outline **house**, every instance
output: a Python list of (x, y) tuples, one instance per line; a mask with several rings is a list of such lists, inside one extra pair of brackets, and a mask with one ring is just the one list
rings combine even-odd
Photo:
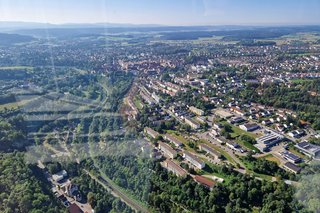
[(190, 108), (189, 106), (189, 110), (195, 114), (201, 116), (205, 114), (204, 111), (195, 107), (191, 106)]
[(246, 121), (243, 117), (234, 117), (236, 118), (232, 118), (228, 120), (228, 123), (232, 124), (239, 123)]
[(207, 123), (207, 121), (205, 117), (203, 116), (198, 116), (194, 119), (196, 119), (197, 122), (198, 120), (198, 122), (203, 124)]
[(145, 127), (144, 129), (144, 133), (148, 135), (152, 138), (154, 139), (158, 137), (160, 134), (154, 130), (148, 127)]
[(183, 153), (183, 157), (188, 161), (194, 166), (199, 169), (201, 169), (205, 167), (205, 163), (196, 156), (186, 151)]
[(305, 133), (304, 130), (295, 130), (288, 133), (289, 136), (294, 138), (298, 138), (302, 137)]
[(68, 208), (69, 213), (83, 213), (83, 212), (80, 208), (76, 203), (72, 203), (74, 204), (71, 204)]
[(225, 119), (229, 118), (233, 116), (234, 115), (229, 112), (223, 109), (218, 109), (220, 110), (216, 110), (215, 113), (216, 115), (222, 118), (226, 118)]
[(206, 178), (202, 176), (196, 175), (194, 178), (195, 181), (200, 184), (211, 190), (215, 184), (215, 182)]
[(67, 182), (60, 187), (61, 189), (67, 196), (72, 197), (75, 195), (78, 190), (78, 186), (74, 184), (72, 184), (72, 183), (69, 179)]
[(284, 125), (280, 124), (276, 124), (276, 129), (281, 132), (283, 132), (285, 129)]
[(58, 182), (59, 182), (68, 176), (67, 172), (64, 170), (61, 171), (57, 173), (52, 175), (52, 177), (53, 181)]
[(216, 130), (221, 130), (223, 127), (224, 126), (219, 123), (214, 123), (213, 126)]
[(215, 158), (220, 158), (221, 156), (221, 154), (207, 145), (205, 144), (200, 144), (199, 147), (200, 150), (203, 151), (207, 152), (209, 154)]
[(168, 159), (163, 162), (161, 162), (161, 165), (169, 171), (170, 171), (177, 175), (178, 176), (184, 177), (187, 176), (187, 172), (181, 167), (177, 164), (171, 160), (168, 160)]
[(254, 123), (246, 123), (248, 124), (243, 124), (239, 126), (240, 128), (241, 129), (247, 131), (247, 132), (252, 131), (253, 131), (260, 128), (260, 126)]
[(318, 159), (320, 159), (320, 146), (315, 145), (307, 142), (308, 141), (304, 141), (302, 142), (301, 142), (295, 145), (295, 147), (299, 149), (302, 152), (310, 157)]
[(164, 154), (171, 158), (175, 158), (177, 156), (177, 152), (169, 145), (163, 142), (159, 141), (158, 144), (159, 149), (163, 152), (166, 153)]
[(181, 147), (183, 144), (178, 138), (174, 136), (169, 134), (165, 134), (164, 137), (165, 140), (167, 140), (172, 143), (177, 147)]
[(210, 130), (209, 135), (212, 137), (219, 136), (220, 134), (220, 132), (219, 131), (215, 129), (211, 129), (211, 132)]
[(300, 173), (301, 169), (301, 168), (290, 162), (286, 162), (283, 167), (288, 171), (296, 174)]
[(156, 102), (157, 103), (159, 104), (161, 101), (160, 97), (157, 95), (155, 94), (157, 93), (152, 93), (152, 97)]
[(192, 119), (188, 117), (184, 117), (186, 118), (184, 119), (186, 123), (186, 124), (190, 125), (192, 129), (199, 129), (200, 128), (200, 124)]
[(241, 147), (239, 144), (231, 142), (228, 141), (226, 144), (228, 147), (234, 150), (238, 151), (242, 148)]
[(262, 124), (267, 126), (272, 124), (273, 122), (269, 119), (265, 120), (264, 121), (263, 119)]
[(220, 138), (217, 137), (215, 138), (218, 143), (223, 144), (226, 142)]
[(232, 107), (229, 109), (233, 112), (237, 113), (239, 115), (244, 116), (245, 114), (246, 113), (236, 107)]

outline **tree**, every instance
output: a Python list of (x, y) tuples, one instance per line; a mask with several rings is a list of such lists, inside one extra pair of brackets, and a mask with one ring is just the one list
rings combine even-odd
[(94, 192), (89, 192), (87, 195), (87, 200), (89, 204), (90, 204), (92, 208), (95, 208), (96, 204), (95, 197), (93, 193)]

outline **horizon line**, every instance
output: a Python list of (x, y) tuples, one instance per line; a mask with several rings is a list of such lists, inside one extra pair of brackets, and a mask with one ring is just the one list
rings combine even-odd
[(320, 26), (320, 23), (213, 23), (185, 24), (178, 24), (172, 25), (168, 24), (152, 23), (135, 23), (113, 22), (68, 22), (58, 23), (48, 22), (26, 21), (12, 21), (0, 20), (0, 24), (5, 24), (3, 23), (11, 24), (9, 23), (22, 24), (34, 24), (51, 25), (55, 26), (72, 25), (109, 25), (107, 24), (114, 25), (123, 25), (144, 26), (166, 27), (199, 27), (232, 26), (241, 26), (246, 27), (244, 26), (253, 27), (274, 26)]

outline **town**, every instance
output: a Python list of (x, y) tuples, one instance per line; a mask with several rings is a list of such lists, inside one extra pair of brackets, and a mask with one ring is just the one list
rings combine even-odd
[[(43, 210), (43, 202), (54, 212), (178, 212), (276, 212), (280, 209), (300, 211), (304, 205), (296, 206), (295, 190), (305, 193), (303, 178), (313, 173), (320, 158), (320, 28), (296, 27), (267, 27), (232, 29), (228, 30), (199, 27), (189, 28), (113, 28), (108, 31), (94, 28), (90, 34), (82, 29), (73, 31), (48, 29), (52, 37), (41, 36), (39, 30), (21, 32), (31, 41), (8, 46), (0, 46), (0, 128), (1, 159), (9, 158), (0, 167), (8, 177), (17, 171), (17, 178), (25, 180), (25, 174), (28, 174), (28, 186), (37, 189), (37, 194), (28, 194), (34, 201), (31, 205)], [(7, 207), (22, 199), (17, 195), (11, 199), (10, 193), (21, 189), (8, 182), (2, 199)], [(15, 166), (12, 162), (24, 162)]]

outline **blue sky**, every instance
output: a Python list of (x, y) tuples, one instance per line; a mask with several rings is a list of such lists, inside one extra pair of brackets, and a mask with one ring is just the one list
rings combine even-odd
[(183, 25), (210, 25), (235, 24), (320, 24), (320, 0), (1, 0), (0, 5), (0, 21), (23, 21), (57, 23), (96, 23), (100, 22), (123, 23), (146, 24)]

